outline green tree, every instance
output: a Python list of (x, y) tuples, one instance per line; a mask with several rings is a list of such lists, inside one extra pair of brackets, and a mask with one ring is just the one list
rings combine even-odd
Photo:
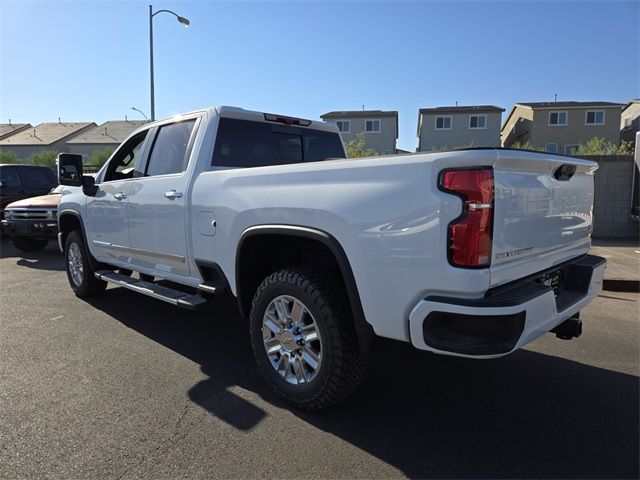
[(21, 162), (20, 158), (13, 152), (11, 151), (7, 151), (3, 150), (1, 151), (0, 152), (0, 164), (16, 164)]
[(634, 143), (633, 141), (629, 141), (621, 140), (620, 144), (618, 148), (617, 153), (619, 155), (633, 155), (634, 153)]
[(593, 137), (584, 144), (581, 144), (577, 150), (576, 149), (575, 155), (581, 156), (584, 155), (613, 155), (617, 154), (618, 148), (616, 145), (611, 142), (607, 142), (604, 137)]
[(365, 148), (365, 143), (366, 137), (364, 132), (359, 132), (355, 138), (346, 142), (345, 146), (347, 153), (347, 158), (356, 158), (374, 156), (379, 155), (373, 149), (369, 149)]
[(40, 165), (51, 166), (55, 165), (56, 160), (58, 155), (58, 152), (52, 150), (39, 152), (32, 154), (29, 158), (29, 163), (36, 165)]
[(87, 162), (87, 166), (88, 165), (96, 167), (100, 167), (108, 160), (112, 153), (113, 153), (114, 149), (108, 148), (100, 151), (94, 151)]

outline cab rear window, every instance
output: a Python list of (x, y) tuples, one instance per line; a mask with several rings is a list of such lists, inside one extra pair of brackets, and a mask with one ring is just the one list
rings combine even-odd
[(301, 127), (226, 118), (221, 118), (212, 161), (212, 165), (218, 167), (234, 167), (241, 168), (320, 161), (346, 157), (339, 135), (335, 133)]

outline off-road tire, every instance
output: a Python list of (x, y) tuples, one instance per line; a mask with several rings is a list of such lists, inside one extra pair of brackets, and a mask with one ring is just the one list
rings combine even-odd
[[(273, 273), (263, 280), (253, 298), (250, 315), (250, 331), (252, 347), (257, 364), (262, 375), (276, 395), (293, 406), (309, 411), (317, 411), (328, 407), (342, 400), (355, 390), (365, 375), (368, 357), (360, 351), (351, 312), (342, 281), (337, 276), (320, 269), (309, 267), (295, 267), (281, 270)], [(272, 300), (281, 295), (294, 297), (303, 303), (314, 318), (321, 337), (322, 360), (316, 376), (310, 382), (296, 385), (288, 383), (273, 367), (266, 352), (262, 336), (262, 322), (265, 311)]]
[[(102, 293), (107, 286), (107, 282), (95, 278), (94, 274), (93, 263), (85, 244), (83, 236), (79, 229), (69, 233), (66, 239), (64, 251), (65, 255), (65, 263), (68, 281), (76, 296), (80, 298), (87, 298)], [(70, 269), (69, 252), (73, 245), (77, 246), (80, 256), (83, 272), (82, 280), (78, 286), (74, 281)]]
[(14, 246), (19, 250), (23, 252), (34, 252), (43, 250), (48, 244), (49, 240), (45, 239), (34, 239), (24, 236), (13, 236), (12, 239)]

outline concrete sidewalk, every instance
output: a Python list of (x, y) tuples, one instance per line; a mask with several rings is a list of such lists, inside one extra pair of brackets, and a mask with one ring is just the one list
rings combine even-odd
[(592, 243), (592, 248), (591, 253), (607, 258), (608, 265), (605, 274), (604, 290), (616, 291), (631, 291), (636, 292), (640, 291), (640, 241), (636, 240), (624, 240), (594, 239)]

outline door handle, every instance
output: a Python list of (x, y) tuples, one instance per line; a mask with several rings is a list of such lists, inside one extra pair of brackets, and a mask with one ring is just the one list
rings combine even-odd
[(114, 198), (120, 201), (127, 198), (127, 195), (123, 192), (119, 192), (114, 194)]
[(167, 192), (165, 192), (164, 196), (169, 199), (181, 198), (183, 194), (180, 192), (175, 190), (171, 190)]

